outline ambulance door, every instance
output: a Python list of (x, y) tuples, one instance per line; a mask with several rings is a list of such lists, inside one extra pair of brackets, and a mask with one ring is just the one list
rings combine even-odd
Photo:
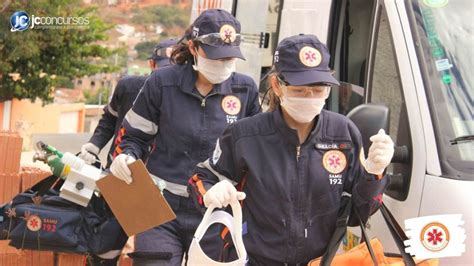
[(281, 7), (283, 3), (283, 0), (270, 0), (269, 3), (267, 17), (265, 33), (265, 37), (263, 47), (262, 64), (262, 68), (265, 68), (265, 70), (269, 70), (273, 63), (273, 54), (275, 50), (278, 43), (278, 29)]
[[(431, 154), (427, 154), (434, 142), (427, 133), (431, 132), (432, 138), (432, 128), (427, 123), (425, 115), (428, 111), (419, 67), (416, 57), (413, 40), (408, 23), (406, 8), (398, 6), (401, 1), (389, 0), (382, 1), (378, 0), (376, 4), (372, 26), (372, 30), (367, 67), (366, 90), (366, 102), (386, 105), (390, 110), (389, 134), (395, 144), (396, 154), (405, 154), (399, 158), (395, 158), (387, 168), (386, 175), (390, 177), (391, 181), (383, 199), (385, 203), (402, 226), (405, 219), (418, 217), (423, 194), (423, 188), (426, 176), (426, 167)], [(389, 252), (396, 252), (397, 248), (381, 215), (379, 211), (369, 219), (371, 235), (381, 238), (385, 249)]]
[[(363, 103), (365, 95), (364, 93), (366, 69), (368, 57), (370, 34), (371, 36), (371, 26), (376, 0), (341, 0), (334, 3), (331, 12), (328, 35), (327, 45), (331, 55), (330, 66), (334, 71), (334, 76), (343, 83), (341, 86), (332, 88), (330, 97), (327, 101), (327, 109), (345, 115), (355, 107)], [(347, 84), (353, 84), (349, 87)]]
[(233, 14), (233, 10), (234, 2), (237, 0), (194, 0), (192, 6), (191, 16), (190, 23), (194, 22), (195, 19), (204, 11), (208, 9), (222, 9), (228, 11), (228, 12)]
[(322, 42), (327, 43), (328, 27), (330, 19), (330, 13), (333, 0), (284, 0), (280, 23), (279, 34), (279, 42), (284, 38), (302, 33), (307, 34), (315, 34)]
[(253, 0), (238, 0), (235, 10), (235, 17), (241, 22), (241, 33), (243, 37), (242, 43), (240, 44), (240, 48), (246, 60), (238, 60), (236, 71), (240, 73), (246, 74), (253, 78), (257, 85), (260, 83), (263, 51), (267, 18), (267, 12), (269, 4), (269, 0), (261, 0), (257, 1)]

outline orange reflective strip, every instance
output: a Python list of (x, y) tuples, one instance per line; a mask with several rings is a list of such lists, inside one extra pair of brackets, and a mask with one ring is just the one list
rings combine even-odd
[(195, 182), (197, 187), (200, 194), (203, 195), (206, 193), (206, 189), (205, 189), (201, 179), (200, 180), (197, 174), (192, 177), (192, 178), (194, 182)]
[(226, 226), (221, 232), (221, 237), (224, 241), (226, 236), (229, 232), (229, 230)]
[(117, 134), (117, 136), (115, 140), (115, 145), (117, 146), (121, 143), (122, 139), (122, 137), (125, 133), (125, 128), (121, 127)]

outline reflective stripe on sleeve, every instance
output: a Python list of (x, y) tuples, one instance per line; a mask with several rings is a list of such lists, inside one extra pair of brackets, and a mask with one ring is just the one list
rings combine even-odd
[(182, 185), (169, 182), (161, 178), (151, 174), (150, 175), (156, 184), (158, 184), (158, 182), (164, 182), (166, 185), (165, 189), (172, 193), (173, 194), (184, 197), (189, 197), (189, 194), (187, 190), (187, 186), (186, 185)]
[(110, 104), (108, 106), (107, 104), (107, 109), (113, 116), (118, 117), (118, 112), (113, 109)]
[(146, 119), (134, 112), (131, 108), (127, 113), (125, 117), (126, 121), (130, 124), (130, 126), (136, 129), (138, 129), (147, 134), (151, 135), (155, 135), (158, 131), (158, 126), (154, 123), (153, 122)]
[(208, 159), (205, 161), (197, 164), (197, 167), (203, 168), (208, 170), (212, 172), (214, 175), (218, 177), (219, 181), (225, 180), (229, 181), (232, 185), (236, 186), (238, 183), (233, 180), (230, 179), (214, 170), (210, 164), (209, 159)]

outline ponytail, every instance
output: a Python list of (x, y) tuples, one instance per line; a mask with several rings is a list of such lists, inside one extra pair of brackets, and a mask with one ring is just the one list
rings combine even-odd
[[(173, 51), (170, 57), (170, 62), (174, 64), (187, 64), (185, 63), (190, 62), (194, 63), (194, 58), (190, 51), (189, 50), (188, 40), (192, 39), (192, 35), (193, 25), (190, 25), (186, 30), (184, 35), (178, 43), (173, 49)], [(198, 47), (199, 49), (199, 42), (197, 41), (193, 41), (193, 43), (197, 50)]]

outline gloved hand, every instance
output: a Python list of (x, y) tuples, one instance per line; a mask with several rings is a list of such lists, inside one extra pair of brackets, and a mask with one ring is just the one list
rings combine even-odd
[(86, 162), (86, 163), (91, 164), (95, 162), (96, 161), (96, 157), (93, 155), (98, 155), (100, 150), (98, 147), (91, 143), (85, 143), (81, 148), (81, 153), (77, 156)]
[(212, 205), (218, 208), (226, 207), (226, 206), (235, 201), (241, 200), (245, 199), (246, 195), (244, 192), (240, 192), (236, 190), (236, 189), (230, 182), (226, 180), (222, 180), (210, 188), (204, 195), (204, 203), (207, 208)]
[(113, 161), (110, 167), (110, 170), (115, 177), (122, 180), (128, 184), (131, 184), (132, 182), (131, 172), (128, 166), (130, 164), (136, 161), (136, 160), (133, 156), (126, 154), (121, 153)]
[(376, 175), (381, 175), (385, 169), (390, 163), (394, 153), (394, 144), (392, 140), (389, 135), (386, 135), (384, 130), (380, 129), (377, 135), (370, 136), (372, 143), (369, 149), (367, 161), (366, 159), (365, 164), (365, 169), (368, 173)]

